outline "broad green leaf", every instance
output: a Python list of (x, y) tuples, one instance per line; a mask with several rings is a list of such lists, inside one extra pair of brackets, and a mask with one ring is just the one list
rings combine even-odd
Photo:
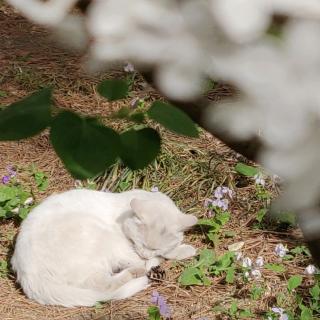
[(214, 263), (216, 258), (215, 254), (213, 250), (205, 249), (204, 249), (200, 252), (199, 261), (197, 264), (198, 265), (209, 266)]
[(99, 94), (104, 97), (111, 101), (122, 99), (127, 97), (129, 89), (129, 86), (127, 80), (113, 79), (111, 80), (105, 80), (100, 83), (97, 88)]
[(312, 310), (311, 310), (308, 308), (304, 306), (299, 306), (302, 307), (301, 315), (300, 316), (300, 320), (313, 320), (314, 318), (313, 319), (313, 314)]
[(27, 216), (29, 212), (29, 209), (27, 208), (20, 208), (19, 213), (20, 214), (18, 214), (21, 219), (24, 220)]
[(248, 309), (244, 309), (246, 310), (240, 310), (239, 315), (240, 318), (249, 319), (247, 318), (253, 317), (253, 316), (252, 312)]
[(234, 300), (231, 304), (230, 309), (230, 313), (231, 315), (235, 315), (238, 310), (237, 302), (235, 301)]
[(27, 138), (36, 135), (48, 126), (51, 121), (51, 89), (43, 89), (26, 98), (14, 103), (0, 111), (0, 140), (17, 140)]
[(269, 263), (271, 264), (266, 264), (265, 267), (267, 269), (278, 273), (282, 273), (285, 272), (286, 268), (282, 265), (276, 264)]
[(288, 289), (290, 292), (296, 288), (301, 285), (302, 281), (302, 276), (298, 275), (293, 275), (295, 276), (290, 277), (288, 281), (288, 286), (287, 284)]
[(245, 176), (252, 177), (253, 177), (259, 173), (259, 170), (257, 168), (247, 165), (243, 163), (237, 163), (237, 165), (235, 167), (235, 171)]
[(226, 282), (230, 284), (232, 284), (234, 282), (235, 274), (235, 267), (231, 267), (227, 269), (226, 276)]
[(313, 299), (318, 300), (319, 300), (320, 296), (320, 288), (318, 284), (317, 284), (309, 290), (310, 293)]
[(194, 267), (190, 267), (190, 268), (185, 269), (182, 273), (179, 279), (179, 282), (183, 285), (187, 286), (194, 285), (201, 285), (203, 284), (201, 278), (201, 272), (198, 268)]
[(70, 173), (77, 179), (83, 179), (93, 177), (115, 162), (120, 152), (120, 142), (119, 135), (113, 130), (98, 123), (96, 119), (88, 118), (83, 118), (74, 113), (68, 111), (64, 111), (55, 118), (52, 125), (50, 135), (51, 142), (55, 150)]
[(0, 202), (2, 202), (10, 200), (17, 196), (17, 190), (18, 189), (7, 186), (2, 185), (1, 187), (0, 185)]
[(219, 221), (222, 226), (226, 224), (230, 219), (230, 213), (228, 212), (220, 212), (222, 213), (217, 213), (215, 217), (215, 220)]
[(156, 158), (160, 151), (161, 141), (160, 137), (157, 131), (151, 128), (144, 128), (139, 130), (131, 129), (121, 134), (120, 137), (122, 146), (121, 153), (121, 158), (125, 164), (130, 168), (134, 170), (141, 169), (148, 165), (152, 161)]
[(264, 208), (260, 209), (257, 213), (256, 220), (260, 223), (261, 223), (265, 216), (267, 212), (267, 209)]
[(199, 133), (195, 124), (188, 115), (179, 109), (167, 103), (159, 101), (155, 101), (147, 112), (147, 115), (152, 119), (156, 121), (162, 125), (166, 128), (176, 133), (191, 137), (198, 137)]

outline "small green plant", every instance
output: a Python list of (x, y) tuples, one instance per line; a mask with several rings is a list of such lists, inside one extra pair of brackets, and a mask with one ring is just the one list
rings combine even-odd
[(254, 317), (250, 309), (245, 309), (239, 308), (237, 301), (232, 301), (229, 307), (230, 308), (226, 308), (219, 306), (213, 308), (213, 311), (228, 316), (228, 319), (246, 319)]
[(255, 300), (259, 300), (262, 296), (264, 293), (264, 288), (263, 288), (259, 286), (254, 285), (251, 289), (250, 295), (251, 299)]
[(198, 221), (198, 225), (203, 226), (207, 228), (206, 234), (208, 239), (216, 245), (218, 240), (218, 235), (222, 227), (227, 224), (230, 219), (231, 214), (228, 210), (229, 206), (229, 201), (233, 196), (233, 191), (227, 187), (222, 186), (224, 187), (218, 186), (215, 191), (212, 199), (206, 199), (204, 205), (207, 210), (207, 218), (199, 219)]
[(210, 285), (211, 283), (210, 276), (219, 276), (223, 274), (225, 275), (226, 282), (233, 283), (236, 269), (234, 261), (235, 255), (233, 252), (228, 252), (218, 258), (213, 251), (208, 249), (205, 249), (201, 251), (199, 256), (197, 260), (183, 271), (179, 279), (180, 284), (187, 286), (194, 285)]
[(37, 169), (37, 168), (33, 163), (30, 168), (30, 170), (31, 174), (35, 181), (37, 187), (40, 192), (44, 192), (47, 189), (49, 182), (47, 175), (43, 172)]

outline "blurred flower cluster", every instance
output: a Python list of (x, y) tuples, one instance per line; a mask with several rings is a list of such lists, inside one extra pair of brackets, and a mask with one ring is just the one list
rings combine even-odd
[[(286, 181), (286, 189), (279, 205), (296, 210), (312, 210), (318, 202), (320, 183), (320, 150), (318, 146), (320, 138), (320, 93), (318, 86), (320, 79), (320, 1), (316, 0), (162, 0), (96, 0), (91, 2), (85, 15), (72, 10), (78, 0), (5, 0), (28, 18), (51, 29), (66, 44), (87, 50), (88, 66), (93, 70), (102, 71), (119, 61), (131, 63), (125, 66), (126, 72), (131, 72), (136, 68), (145, 67), (153, 69), (158, 86), (170, 99), (188, 101), (201, 95), (204, 91), (206, 80), (211, 79), (231, 83), (242, 93), (237, 100), (212, 104), (205, 117), (209, 126), (243, 140), (258, 136), (266, 146), (260, 153), (260, 162)], [(300, 221), (302, 227), (311, 234), (316, 224)], [(224, 209), (228, 205), (217, 196), (214, 202)], [(263, 179), (256, 177), (257, 183), (263, 185)]]

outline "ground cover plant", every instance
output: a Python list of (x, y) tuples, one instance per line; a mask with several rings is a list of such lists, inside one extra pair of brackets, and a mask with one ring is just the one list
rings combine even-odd
[[(156, 124), (154, 128), (161, 131), (164, 141), (161, 153), (148, 167), (134, 171), (118, 162), (94, 180), (80, 182), (70, 177), (53, 151), (46, 131), (33, 138), (19, 142), (0, 142), (0, 167), (1, 180), (0, 187), (1, 206), (0, 235), (0, 319), (101, 319), (220, 319), (319, 319), (319, 285), (315, 268), (299, 231), (290, 220), (276, 221), (268, 214), (270, 200), (279, 193), (279, 179), (233, 152), (205, 131), (201, 131), (199, 140), (177, 135)], [(40, 306), (26, 299), (16, 285), (8, 263), (20, 221), (37, 202), (54, 192), (62, 191), (74, 187), (87, 187), (118, 192), (138, 187), (148, 190), (160, 190), (170, 195), (184, 211), (195, 214), (200, 218), (198, 226), (187, 235), (187, 240), (198, 248), (200, 255), (186, 262), (165, 262), (162, 266), (166, 274), (164, 278), (153, 282), (149, 289), (128, 300), (98, 304), (93, 308), (66, 309)], [(3, 40), (0, 53), (0, 105), (7, 105), (49, 84), (55, 84), (54, 98), (64, 107), (74, 111), (108, 116), (124, 107), (124, 101), (108, 102), (96, 93), (96, 88), (101, 79), (85, 76), (80, 71), (76, 74), (70, 71), (79, 68), (79, 59), (76, 55), (66, 54), (47, 42), (45, 32), (27, 22), (1, 3), (0, 16), (0, 34)], [(129, 97), (125, 98), (126, 103), (138, 104), (137, 110), (161, 98), (137, 77), (132, 84)], [(218, 99), (229, 92), (227, 87), (219, 85), (210, 93)], [(105, 76), (109, 78), (128, 77), (127, 73), (120, 67)], [(113, 128), (119, 129), (127, 125), (120, 119), (112, 121)]]

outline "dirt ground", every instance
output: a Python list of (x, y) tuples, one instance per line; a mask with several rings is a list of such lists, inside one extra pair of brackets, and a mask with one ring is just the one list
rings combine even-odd
[[(168, 193), (184, 210), (196, 214), (200, 217), (204, 215), (203, 201), (217, 185), (226, 184), (235, 190), (236, 196), (232, 204), (232, 218), (226, 227), (231, 231), (236, 231), (232, 238), (223, 239), (214, 250), (223, 254), (229, 244), (241, 241), (246, 242), (243, 251), (249, 257), (264, 256), (266, 261), (275, 262), (276, 258), (273, 253), (275, 245), (281, 242), (291, 248), (303, 242), (297, 229), (286, 231), (253, 229), (251, 225), (260, 203), (253, 197), (253, 183), (240, 186), (233, 168), (239, 157), (206, 132), (197, 140), (182, 138), (163, 131), (164, 138), (163, 152), (159, 158), (158, 167), (154, 167), (132, 174), (123, 167), (109, 171), (98, 180), (98, 185), (119, 191), (122, 182), (126, 182), (128, 187), (141, 187), (148, 188), (155, 184), (163, 191)], [(0, 278), (0, 320), (89, 319), (103, 320), (110, 319), (147, 319), (147, 308), (150, 304), (151, 291), (156, 290), (165, 296), (173, 312), (173, 320), (208, 318), (206, 319), (220, 319), (212, 311), (213, 306), (228, 303), (237, 297), (241, 306), (254, 310), (256, 320), (262, 318), (262, 313), (274, 305), (277, 294), (284, 291), (286, 284), (285, 279), (266, 270), (262, 279), (266, 288), (264, 296), (258, 301), (253, 301), (247, 297), (252, 283), (227, 285), (221, 277), (213, 278), (213, 285), (206, 287), (197, 286), (189, 288), (180, 287), (177, 281), (183, 266), (167, 261), (163, 266), (167, 274), (164, 281), (152, 283), (151, 287), (130, 299), (114, 302), (110, 302), (94, 308), (76, 308), (72, 309), (42, 306), (26, 298), (15, 282), (13, 273)], [(0, 105), (7, 105), (46, 85), (54, 86), (54, 98), (57, 105), (84, 113), (106, 115), (131, 100), (112, 103), (107, 102), (96, 94), (95, 87), (100, 78), (88, 76), (82, 68), (82, 57), (63, 50), (50, 40), (46, 31), (29, 23), (0, 1), (0, 90), (7, 94), (0, 96)], [(49, 143), (47, 131), (33, 138), (17, 142), (0, 142), (0, 176), (5, 175), (8, 164), (23, 168), (34, 163), (49, 176), (49, 187), (46, 192), (37, 194), (37, 201), (54, 192), (64, 191), (74, 187), (75, 182), (65, 169)], [(0, 258), (9, 259), (14, 237), (18, 230), (18, 226), (9, 221), (0, 222)], [(286, 277), (292, 274), (301, 273), (310, 261), (307, 258), (285, 262), (288, 271)], [(187, 236), (187, 240), (198, 248), (208, 246), (202, 231), (191, 231)], [(131, 95), (152, 98), (153, 93), (138, 81)], [(124, 72), (120, 69), (104, 74), (104, 77), (121, 76)], [(268, 181), (270, 190), (274, 192), (274, 186)]]

